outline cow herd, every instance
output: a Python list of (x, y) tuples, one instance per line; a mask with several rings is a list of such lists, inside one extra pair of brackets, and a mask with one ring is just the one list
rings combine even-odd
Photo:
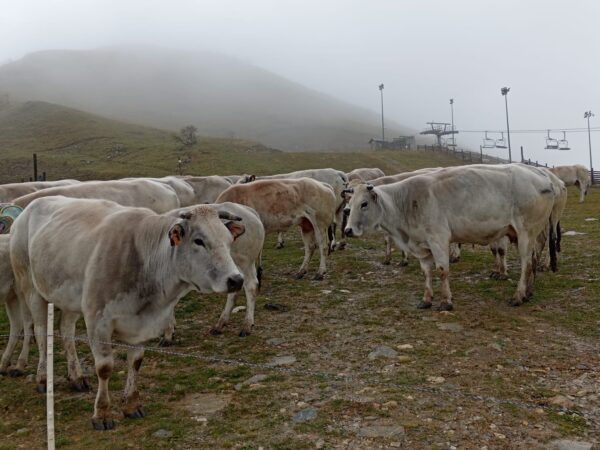
[[(4, 301), (10, 323), (10, 336), (0, 362), (0, 374), (23, 375), (27, 363), (31, 336), (35, 335), (40, 355), (36, 378), (38, 392), (46, 392), (46, 320), (49, 301), (60, 310), (60, 333), (65, 351), (70, 384), (77, 390), (89, 390), (75, 349), (75, 323), (83, 316), (99, 382), (92, 421), (95, 430), (113, 429), (108, 381), (114, 366), (111, 341), (129, 343), (123, 414), (131, 419), (145, 416), (136, 384), (143, 356), (142, 343), (162, 335), (162, 344), (171, 344), (175, 327), (174, 306), (190, 291), (227, 294), (226, 305), (210, 333), (219, 335), (228, 322), (239, 291), (245, 290), (247, 312), (239, 336), (250, 335), (254, 322), (255, 303), (261, 284), (261, 257), (266, 233), (278, 233), (278, 247), (284, 246), (283, 233), (299, 226), (304, 246), (304, 258), (295, 278), (305, 277), (314, 251), (319, 250), (319, 267), (313, 279), (324, 279), (330, 253), (347, 245), (344, 238), (357, 238), (374, 231), (382, 231), (386, 241), (385, 264), (390, 262), (392, 241), (404, 256), (416, 257), (425, 276), (425, 290), (418, 308), (431, 308), (434, 300), (433, 283), (434, 268), (440, 279), (439, 310), (453, 310), (449, 263), (459, 258), (460, 244), (489, 245), (496, 258), (494, 278), (506, 277), (506, 252), (510, 242), (517, 246), (521, 267), (519, 283), (510, 304), (517, 307), (533, 294), (534, 274), (539, 265), (557, 268), (557, 254), (560, 250), (560, 218), (566, 203), (566, 185), (578, 186), (582, 202), (590, 184), (586, 167), (565, 165), (552, 170), (517, 164), (501, 165), (476, 165), (424, 169), (387, 176), (380, 169), (357, 169), (347, 173), (333, 169), (315, 169), (270, 176), (177, 176), (82, 182), (71, 180), (0, 185), (0, 202), (24, 208), (7, 234), (0, 234), (0, 301)], [(21, 335), (21, 353), (13, 365), (11, 360)]]

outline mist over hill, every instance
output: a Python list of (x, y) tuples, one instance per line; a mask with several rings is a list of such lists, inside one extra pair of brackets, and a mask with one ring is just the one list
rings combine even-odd
[[(0, 92), (17, 101), (40, 100), (63, 105), (112, 118), (165, 129), (177, 129), (188, 124), (196, 125), (200, 134), (220, 137), (253, 139), (271, 147), (288, 150), (350, 149), (365, 148), (369, 139), (380, 134), (380, 118), (376, 113), (335, 99), (252, 65), (230, 57), (208, 52), (190, 52), (151, 48), (107, 48), (95, 50), (77, 51), (56, 50), (36, 52), (0, 67)], [(412, 132), (408, 128), (386, 123), (388, 136)]]

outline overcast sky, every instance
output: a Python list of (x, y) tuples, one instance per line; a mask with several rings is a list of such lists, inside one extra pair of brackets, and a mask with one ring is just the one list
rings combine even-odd
[[(509, 98), (510, 125), (512, 130), (585, 127), (583, 111), (591, 109), (599, 114), (592, 122), (600, 127), (600, 34), (597, 29), (600, 18), (600, 2), (592, 0), (563, 1), (485, 0), (424, 1), (242, 0), (195, 1), (191, 0), (63, 0), (52, 2), (45, 0), (0, 0), (0, 62), (17, 59), (29, 52), (45, 49), (83, 49), (113, 45), (150, 44), (176, 48), (210, 50), (225, 53), (253, 63), (317, 90), (376, 111), (380, 109), (378, 84), (384, 83), (385, 116), (400, 123), (419, 129), (429, 120), (450, 121), (449, 98), (455, 98), (455, 123), (459, 130), (497, 130), (505, 128), (504, 102), (500, 92), (502, 85), (511, 87)], [(525, 156), (555, 164), (582, 163), (589, 165), (586, 133), (567, 133), (572, 152), (544, 151), (544, 135), (511, 133), (513, 156), (521, 145), (525, 145)], [(482, 134), (461, 133), (456, 141), (478, 148)], [(600, 131), (591, 136), (597, 143), (595, 166), (600, 169)], [(507, 151), (487, 150), (501, 156)]]

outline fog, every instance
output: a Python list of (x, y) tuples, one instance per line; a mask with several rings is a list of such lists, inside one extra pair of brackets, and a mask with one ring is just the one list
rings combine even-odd
[[(455, 98), (455, 124), (460, 131), (457, 142), (478, 151), (483, 134), (464, 132), (468, 130), (503, 130), (506, 125), (501, 87), (509, 86), (511, 90), (508, 96), (513, 157), (518, 156), (520, 145), (525, 146), (525, 156), (552, 164), (582, 163), (589, 165), (586, 133), (566, 133), (572, 149), (568, 152), (544, 150), (544, 133), (518, 133), (517, 130), (577, 128), (586, 127), (583, 112), (590, 109), (599, 113), (592, 121), (593, 126), (600, 127), (600, 63), (596, 57), (600, 36), (595, 30), (600, 13), (600, 4), (593, 1), (564, 2), (550, 1), (373, 1), (214, 1), (70, 1), (53, 2), (24, 0), (19, 2), (2, 1), (0, 5), (0, 63), (16, 60), (29, 52), (46, 49), (87, 49), (119, 45), (151, 45), (188, 50), (207, 50), (233, 56), (261, 67), (313, 89), (378, 113), (380, 107), (378, 85), (384, 83), (385, 117), (406, 126), (421, 130), (427, 120), (450, 121), (449, 98)], [(497, 149), (486, 152), (504, 157), (507, 151)], [(597, 140), (600, 149), (600, 133), (592, 133), (592, 141)], [(600, 168), (599, 149), (594, 164)]]

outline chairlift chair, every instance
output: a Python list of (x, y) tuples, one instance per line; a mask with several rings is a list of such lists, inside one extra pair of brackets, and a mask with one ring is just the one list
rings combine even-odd
[(501, 132), (501, 138), (495, 141), (495, 146), (496, 148), (505, 149), (507, 148), (507, 142), (505, 138), (504, 139), (504, 134), (505, 133)]
[(550, 137), (550, 130), (548, 130), (548, 132), (546, 140), (546, 144), (545, 149), (554, 150), (560, 149), (559, 148), (559, 141), (556, 139)]
[(570, 150), (570, 148), (567, 140), (566, 139), (566, 133), (567, 132), (563, 131), (563, 139), (558, 141), (559, 146), (559, 150)]
[(446, 139), (446, 146), (449, 147), (456, 147), (455, 141), (454, 137), (453, 137)]
[(488, 133), (486, 130), (485, 134), (485, 138), (484, 138), (482, 147), (485, 148), (495, 148), (496, 146), (496, 142), (495, 140), (488, 137)]

